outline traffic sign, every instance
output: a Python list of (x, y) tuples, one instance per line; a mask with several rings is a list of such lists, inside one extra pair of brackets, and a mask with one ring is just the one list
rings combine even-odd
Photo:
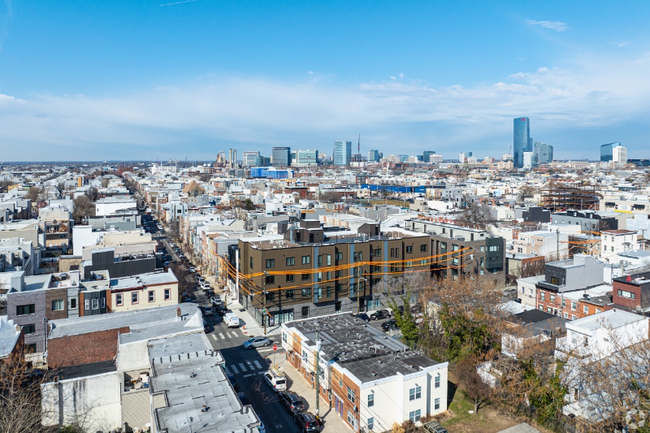
[(274, 344), (273, 347), (273, 351), (277, 351), (277, 344)]

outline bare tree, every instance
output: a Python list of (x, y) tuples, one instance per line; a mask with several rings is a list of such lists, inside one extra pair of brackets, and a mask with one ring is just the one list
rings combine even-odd
[(42, 381), (40, 374), (30, 370), (24, 360), (23, 353), (12, 355), (10, 359), (0, 362), (0, 431), (7, 433), (21, 433), (33, 431), (42, 431), (41, 420), (41, 402), (40, 385)]
[(478, 203), (464, 196), (463, 200), (465, 204), (464, 208), (458, 217), (456, 221), (469, 226), (476, 226), (480, 228), (485, 228), (489, 223), (493, 221), (492, 213), (492, 209), (488, 204), (482, 203)]
[(27, 194), (26, 193), (25, 198), (30, 200), (34, 202), (39, 202), (43, 201), (44, 197), (44, 191), (41, 187), (35, 186), (31, 186)]
[(81, 222), (87, 218), (95, 215), (95, 206), (93, 202), (88, 195), (82, 195), (73, 200), (73, 219), (77, 222)]
[(455, 371), (460, 383), (464, 386), (464, 391), (473, 402), (474, 406), (474, 414), (478, 413), (479, 409), (485, 405), (493, 395), (493, 391), (491, 387), (482, 380), (477, 370), (480, 359), (471, 359), (468, 357), (456, 364)]

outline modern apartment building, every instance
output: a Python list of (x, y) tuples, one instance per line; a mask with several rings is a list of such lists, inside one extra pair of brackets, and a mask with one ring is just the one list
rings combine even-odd
[(314, 166), (318, 164), (318, 150), (314, 149), (301, 149), (296, 151), (296, 158), (292, 161), (292, 165), (302, 167)]
[(366, 326), (363, 320), (344, 314), (323, 318), (294, 321), (282, 324), (282, 345), (286, 352), (289, 363), (309, 383), (315, 386), (315, 379), (319, 378), (319, 392), (324, 400), (331, 402), (331, 409), (355, 432), (390, 431), (394, 423), (400, 424), (408, 420), (418, 424), (422, 418), (442, 413), (447, 410), (447, 381), (448, 363), (439, 363), (417, 352), (411, 352), (407, 346), (396, 340), (388, 338), (379, 330)]
[(553, 146), (538, 141), (534, 141), (533, 151), (534, 153), (534, 165), (546, 164), (550, 164), (553, 160)]
[(436, 222), (419, 219), (410, 219), (405, 221), (404, 228), (416, 232), (427, 233), (430, 237), (430, 247), (431, 255), (436, 256), (432, 259), (432, 271), (442, 277), (462, 274), (467, 275), (483, 275), (499, 281), (505, 281), (505, 242), (502, 237), (494, 236), (483, 230), (459, 226), (441, 222)]
[(300, 226), (290, 228), (281, 240), (256, 240), (240, 239), (237, 247), (230, 250), (230, 264), (235, 265), (234, 255), (239, 254), (240, 277), (241, 286), (240, 301), (260, 324), (263, 319), (270, 325), (297, 319), (343, 312), (363, 311), (387, 306), (386, 294), (377, 287), (384, 276), (398, 275), (413, 269), (421, 269), (432, 266), (430, 237), (426, 234), (410, 233), (403, 230), (380, 233), (379, 223), (363, 224), (355, 231), (325, 232), (317, 220), (300, 220)]
[(260, 152), (258, 151), (244, 151), (243, 154), (243, 165), (253, 167), (251, 166), (256, 166), (260, 165)]

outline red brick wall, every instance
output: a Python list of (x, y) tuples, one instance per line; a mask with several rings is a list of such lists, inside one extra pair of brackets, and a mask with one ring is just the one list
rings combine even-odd
[[(634, 285), (630, 284), (626, 284), (618, 281), (613, 281), (613, 292), (612, 296), (613, 303), (630, 308), (634, 309), (638, 305), (640, 305), (641, 297), (641, 287)], [(635, 293), (637, 299), (632, 299), (624, 297), (618, 296), (618, 289), (630, 292)]]
[(127, 327), (122, 328), (64, 337), (48, 340), (48, 363), (51, 368), (79, 365), (97, 362), (111, 360), (117, 355), (118, 340), (117, 339), (118, 333), (127, 333), (131, 330)]

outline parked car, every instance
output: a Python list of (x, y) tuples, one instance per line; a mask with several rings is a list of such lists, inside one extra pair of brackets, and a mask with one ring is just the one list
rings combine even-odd
[(236, 378), (232, 373), (228, 373), (227, 376), (228, 379), (235, 390), (236, 391), (240, 390), (239, 389), (239, 384)]
[(226, 308), (222, 306), (217, 306), (215, 307), (217, 315), (224, 317), (228, 312), (227, 308)]
[(271, 344), (271, 340), (266, 337), (261, 336), (257, 336), (250, 339), (244, 342), (243, 345), (244, 349), (251, 349), (261, 347), (268, 346)]
[(188, 269), (188, 270), (190, 273), (194, 273), (196, 271), (195, 267), (191, 266)]
[(396, 324), (396, 320), (394, 319), (390, 319), (383, 323), (382, 324), (381, 326), (384, 332), (388, 332), (391, 329), (393, 329), (397, 327)]
[(206, 316), (210, 316), (214, 314), (214, 308), (210, 306), (207, 306), (203, 307), (203, 314)]
[(367, 322), (369, 322), (371, 320), (369, 316), (365, 313), (360, 313), (355, 316), (355, 317), (359, 318)]
[(321, 425), (319, 421), (312, 413), (308, 412), (302, 412), (294, 415), (294, 421), (296, 422), (303, 433), (312, 432), (316, 432), (320, 431)]
[(380, 320), (390, 318), (390, 314), (388, 310), (383, 309), (379, 310), (378, 310), (371, 314), (370, 318), (373, 320)]
[(424, 430), (431, 433), (449, 433), (447, 429), (440, 424), (439, 422), (435, 421), (429, 421), (423, 425)]
[(209, 290), (212, 288), (207, 280), (205, 280), (199, 284), (205, 290)]
[(286, 408), (289, 413), (294, 414), (304, 411), (305, 407), (303, 400), (297, 394), (290, 392), (281, 392), (278, 394), (280, 403)]
[(250, 401), (245, 393), (240, 391), (240, 392), (237, 393), (237, 395), (243, 405), (249, 405), (250, 403)]
[(263, 374), (263, 378), (267, 383), (275, 392), (286, 391), (287, 387), (287, 381), (286, 377), (282, 371), (275, 366), (271, 366), (268, 371)]

